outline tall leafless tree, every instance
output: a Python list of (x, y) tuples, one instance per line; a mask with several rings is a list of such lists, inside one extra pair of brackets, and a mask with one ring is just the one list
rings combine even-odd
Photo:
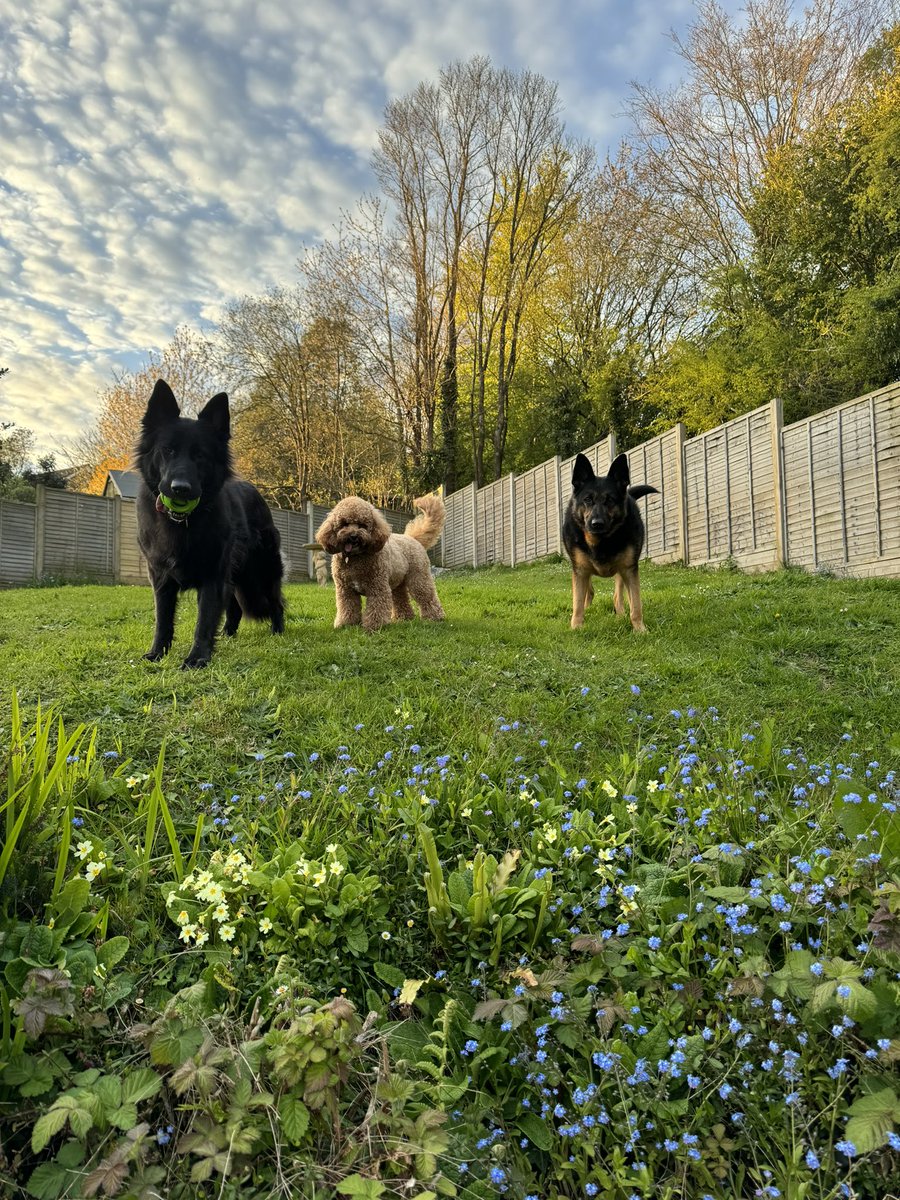
[(740, 260), (749, 245), (746, 219), (756, 182), (768, 157), (778, 148), (794, 142), (802, 132), (818, 122), (852, 91), (857, 60), (885, 23), (891, 0), (812, 0), (796, 18), (790, 0), (748, 0), (741, 19), (732, 17), (714, 0), (699, 0), (696, 17), (685, 40), (673, 33), (672, 42), (688, 68), (685, 80), (670, 91), (660, 91), (649, 85), (635, 84), (628, 107), (636, 126), (635, 146), (660, 186), (684, 212), (698, 218), (692, 230), (703, 267), (727, 267)]

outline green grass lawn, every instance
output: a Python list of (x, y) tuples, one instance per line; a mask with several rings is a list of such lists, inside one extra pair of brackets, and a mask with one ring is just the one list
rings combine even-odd
[(170, 662), (143, 662), (153, 627), (150, 589), (77, 586), (0, 591), (0, 1196), (49, 1200), (101, 1195), (166, 1200), (458, 1196), (463, 1200), (729, 1200), (782, 1196), (787, 1200), (879, 1200), (900, 1190), (900, 635), (900, 582), (651, 567), (642, 570), (646, 637), (612, 614), (611, 584), (601, 584), (582, 631), (570, 631), (570, 573), (561, 561), (438, 577), (447, 622), (335, 631), (333, 589), (291, 586), (285, 636), (246, 624), (203, 671), (181, 672), (197, 610), (185, 596)]
[[(523, 568), (445, 573), (437, 581), (449, 619), (441, 625), (407, 622), (370, 637), (357, 630), (333, 631), (334, 590), (304, 584), (288, 588), (289, 617), (285, 636), (276, 642), (263, 626), (245, 624), (234, 642), (220, 642), (210, 669), (195, 674), (177, 669), (190, 641), (197, 606), (192, 595), (182, 598), (176, 644), (167, 663), (153, 666), (140, 659), (152, 635), (152, 595), (144, 588), (67, 587), (0, 592), (0, 679), (17, 686), (24, 702), (54, 701), (68, 721), (95, 722), (110, 745), (118, 737), (129, 755), (155, 754), (163, 736), (184, 750), (197, 774), (250, 748), (266, 746), (333, 748), (358, 723), (388, 725), (402, 708), (416, 723), (417, 735), (436, 748), (469, 747), (500, 718), (527, 720), (553, 736), (588, 739), (592, 750), (619, 745), (634, 683), (647, 691), (657, 709), (716, 706), (733, 727), (772, 716), (783, 739), (803, 737), (816, 747), (830, 747), (848, 727), (866, 744), (881, 750), (900, 725), (900, 582), (822, 579), (794, 572), (749, 576), (735, 572), (644, 567), (642, 574), (649, 635), (637, 636), (611, 612), (611, 585), (602, 583), (583, 631), (570, 631), (570, 576), (564, 564), (552, 562)], [(582, 686), (590, 686), (592, 702), (572, 718), (568, 698)]]

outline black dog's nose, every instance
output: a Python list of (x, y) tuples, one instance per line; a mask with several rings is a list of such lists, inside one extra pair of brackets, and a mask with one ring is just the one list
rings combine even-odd
[(595, 517), (591, 517), (588, 523), (591, 530), (598, 530), (602, 528), (603, 522), (601, 518)]
[(170, 491), (174, 498), (179, 499), (187, 499), (191, 498), (192, 490), (190, 484), (182, 480), (172, 479), (170, 486)]

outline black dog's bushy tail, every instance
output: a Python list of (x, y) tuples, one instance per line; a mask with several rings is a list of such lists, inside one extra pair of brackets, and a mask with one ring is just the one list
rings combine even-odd
[(628, 487), (628, 495), (635, 500), (639, 499), (649, 494), (658, 494), (658, 489), (650, 485), (644, 484), (639, 485), (633, 485)]

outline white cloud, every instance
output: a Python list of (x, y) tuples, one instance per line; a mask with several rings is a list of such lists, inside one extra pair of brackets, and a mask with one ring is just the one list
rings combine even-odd
[(401, 0), (304, 0), (295, 6), (274, 0), (149, 0), (133, 6), (114, 0), (42, 0), (39, 11), (16, 0), (0, 0), (0, 126), (5, 150), (0, 170), (0, 364), (11, 368), (0, 387), (0, 415), (33, 425), (43, 449), (73, 432), (95, 412), (97, 390), (149, 348), (161, 349), (183, 321), (214, 318), (232, 296), (293, 280), (301, 247), (325, 235), (371, 181), (368, 167), (385, 103), (452, 61), (483, 53), (512, 68), (531, 67), (558, 81), (565, 115), (574, 132), (614, 141), (628, 77), (650, 78), (670, 50), (662, 35), (671, 24), (686, 20), (686, 0), (642, 1), (627, 11), (608, 0), (452, 0), (440, 7)]

